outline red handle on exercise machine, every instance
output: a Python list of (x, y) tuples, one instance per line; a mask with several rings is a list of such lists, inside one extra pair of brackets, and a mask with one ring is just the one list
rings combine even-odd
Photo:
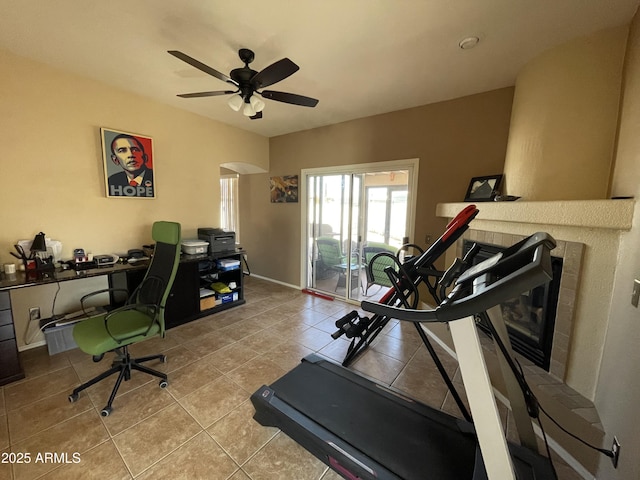
[(471, 204), (458, 213), (447, 225), (445, 231), (441, 237), (441, 238), (444, 241), (451, 235), (459, 228), (467, 224), (476, 216), (479, 211), (475, 204)]

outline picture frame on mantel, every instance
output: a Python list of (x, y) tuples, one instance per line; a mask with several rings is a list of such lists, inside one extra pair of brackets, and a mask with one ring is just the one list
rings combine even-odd
[(104, 177), (107, 198), (140, 198), (153, 199), (156, 195), (156, 188), (154, 176), (153, 142), (152, 138), (147, 136), (105, 128), (100, 128), (104, 168)]
[(476, 202), (493, 201), (499, 192), (498, 190), (503, 176), (504, 175), (501, 174), (497, 175), (492, 175), (472, 178), (468, 187), (464, 200), (466, 202)]

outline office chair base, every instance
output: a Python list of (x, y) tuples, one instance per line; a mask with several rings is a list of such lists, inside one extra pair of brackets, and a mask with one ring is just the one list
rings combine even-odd
[(100, 414), (104, 417), (109, 416), (113, 409), (112, 405), (122, 381), (126, 381), (130, 380), (132, 370), (140, 371), (161, 379), (159, 383), (160, 388), (166, 388), (168, 385), (168, 375), (140, 364), (153, 360), (159, 360), (163, 363), (166, 363), (167, 359), (166, 355), (160, 354), (143, 357), (135, 359), (130, 356), (127, 345), (117, 350), (117, 355), (112, 364), (111, 368), (78, 387), (69, 395), (68, 399), (72, 404), (78, 400), (80, 392), (99, 382), (116, 373), (120, 373), (119, 374), (108, 401), (107, 405), (101, 410)]

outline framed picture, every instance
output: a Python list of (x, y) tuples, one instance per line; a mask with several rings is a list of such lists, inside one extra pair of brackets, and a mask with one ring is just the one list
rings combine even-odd
[(291, 175), (289, 176), (278, 176), (270, 177), (270, 195), (271, 203), (298, 203), (298, 175)]
[(500, 185), (503, 175), (489, 175), (491, 176), (473, 177), (471, 180), (465, 196), (464, 201), (474, 202), (493, 201), (495, 197), (498, 193), (498, 189)]
[(106, 196), (110, 198), (155, 198), (156, 188), (154, 176), (153, 153), (153, 143), (151, 138), (146, 136), (104, 128), (101, 128), (102, 153), (103, 157)]

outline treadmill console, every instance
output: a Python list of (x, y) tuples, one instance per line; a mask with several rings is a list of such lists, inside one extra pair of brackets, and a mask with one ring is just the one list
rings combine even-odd
[(550, 251), (555, 247), (555, 240), (546, 233), (538, 232), (497, 254), (463, 272), (456, 281), (453, 289), (440, 306), (431, 310), (417, 310), (400, 308), (373, 302), (363, 301), (361, 307), (366, 311), (402, 320), (416, 322), (446, 322), (470, 316), (486, 310), (550, 280), (552, 276)]

